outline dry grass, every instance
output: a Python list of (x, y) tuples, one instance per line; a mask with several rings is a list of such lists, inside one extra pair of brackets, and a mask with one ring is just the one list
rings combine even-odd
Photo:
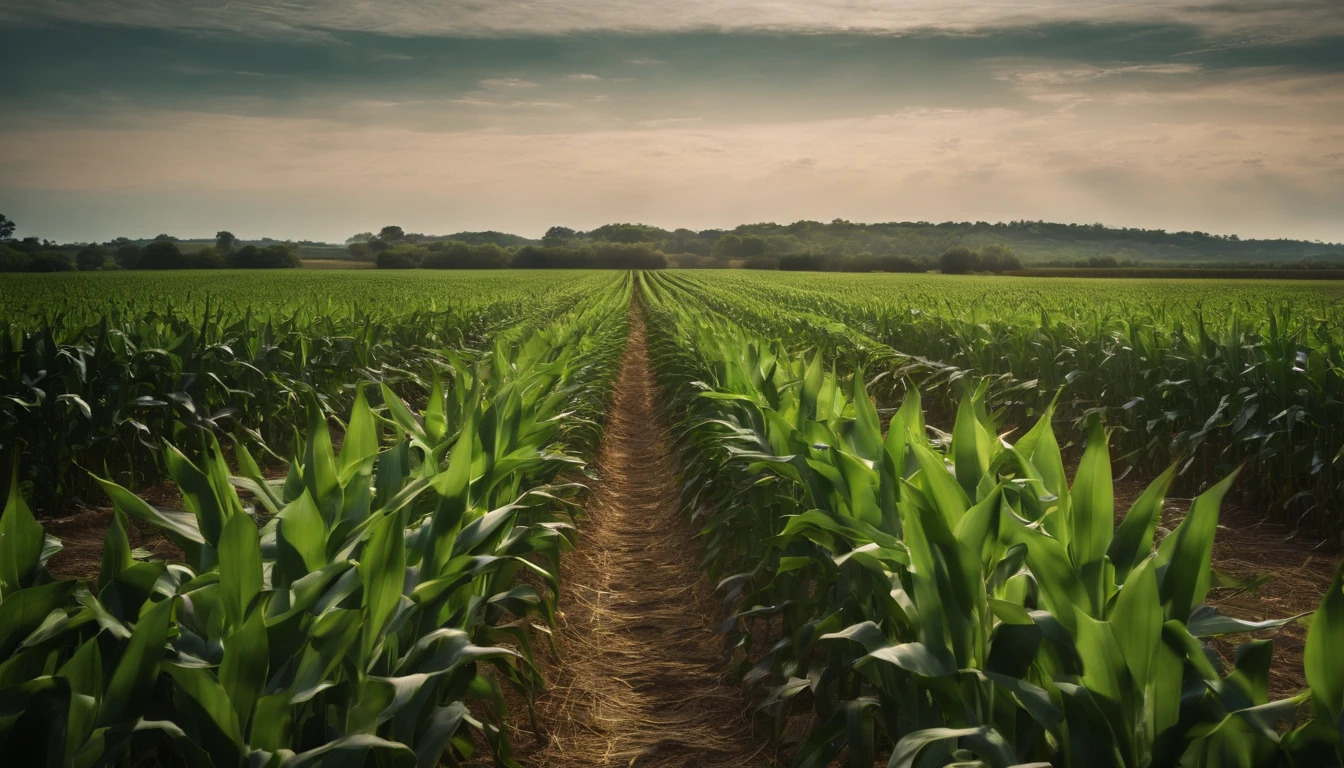
[(542, 661), (550, 687), (536, 701), (538, 732), (532, 744), (517, 739), (519, 758), (528, 766), (664, 766), (769, 766), (775, 763), (762, 741), (753, 736), (748, 706), (740, 688), (722, 680), (715, 667), (722, 661), (722, 640), (715, 634), (717, 602), (697, 567), (701, 549), (688, 522), (680, 515), (677, 468), (655, 414), (657, 393), (648, 363), (642, 318), (633, 310), (631, 334), (596, 465), (600, 480), (593, 486), (578, 547), (563, 562), (560, 624), (555, 637), (556, 653)]

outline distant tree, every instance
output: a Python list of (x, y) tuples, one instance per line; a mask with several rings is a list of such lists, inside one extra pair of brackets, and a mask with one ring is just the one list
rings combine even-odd
[(12, 240), (8, 242), (9, 247), (22, 251), (32, 256), (40, 251), (48, 248), (48, 244), (39, 238), (30, 236), (16, 241)]
[(5, 240), (11, 238), (16, 228), (16, 223), (0, 213), (0, 240)]
[(374, 253), (367, 242), (351, 242), (347, 247), (348, 252), (353, 260), (363, 262), (369, 262), (374, 260)]
[(220, 253), (217, 248), (206, 246), (185, 255), (189, 269), (222, 269), (228, 266), (224, 255)]
[(395, 242), (405, 239), (405, 231), (399, 226), (390, 225), (382, 228), (379, 233), (378, 238), (386, 242)]
[(632, 244), (651, 241), (650, 233), (645, 228), (631, 225), (613, 228), (605, 233), (605, 239), (614, 243)]
[(176, 244), (170, 241), (157, 238), (144, 248), (143, 254), (136, 265), (136, 269), (162, 270), (183, 269), (188, 267), (187, 261)]
[(947, 249), (939, 257), (939, 268), (945, 274), (963, 274), (975, 270), (978, 265), (978, 257), (974, 250), (962, 245), (958, 245)]
[(346, 239), (344, 242), (348, 245), (356, 243), (366, 243), (375, 237), (372, 232), (362, 232), (354, 235)]
[(992, 244), (981, 247), (979, 257), (979, 265), (981, 270), (998, 273), (1022, 269), (1022, 262), (1011, 247), (1001, 244)]
[(296, 249), (292, 244), (276, 243), (260, 249), (252, 245), (248, 245), (228, 255), (226, 260), (229, 267), (237, 269), (261, 269), (292, 268), (302, 266)]
[(1119, 264), (1115, 256), (1111, 255), (1103, 255), (1089, 257), (1086, 266), (1090, 268), (1117, 268)]
[(420, 261), (420, 267), (435, 269), (495, 269), (507, 267), (509, 252), (494, 243), (471, 244), (460, 242), (430, 243), (425, 254)]
[(378, 252), (376, 259), (377, 269), (412, 269), (420, 266), (420, 260), (417, 258), (418, 254), (415, 250), (385, 249)]
[(158, 234), (154, 239), (155, 241), (172, 242), (180, 242), (180, 239), (173, 236), (166, 234)]
[(105, 263), (106, 255), (102, 249), (95, 247), (87, 247), (78, 252), (76, 259), (76, 263), (79, 270), (84, 271), (91, 271), (101, 269)]
[(374, 253), (378, 253), (393, 247), (388, 242), (380, 238), (376, 237), (369, 240), (366, 244)]
[(18, 272), (27, 271), (31, 258), (27, 253), (2, 245), (0, 245), (0, 272)]
[(143, 249), (130, 241), (118, 247), (113, 256), (115, 262), (123, 269), (136, 269), (140, 260), (143, 256)]
[(715, 244), (711, 254), (715, 259), (726, 260), (740, 257), (742, 250), (742, 238), (736, 234), (730, 233), (721, 235)]
[(561, 226), (551, 226), (542, 237), (542, 244), (547, 247), (562, 246), (577, 236), (576, 231), (570, 228)]
[(236, 235), (228, 231), (219, 231), (216, 235), (216, 243), (215, 247), (219, 253), (227, 253), (232, 251), (237, 241)]
[(759, 235), (752, 234), (740, 237), (739, 256), (746, 258), (752, 258), (764, 256), (767, 250), (767, 241)]
[(44, 273), (73, 271), (75, 267), (60, 251), (41, 251), (33, 256), (27, 267), (27, 272), (35, 272)]

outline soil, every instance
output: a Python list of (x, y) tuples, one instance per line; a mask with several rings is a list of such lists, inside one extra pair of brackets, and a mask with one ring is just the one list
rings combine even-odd
[(693, 528), (681, 513), (677, 466), (658, 416), (657, 392), (647, 357), (642, 316), (632, 308), (630, 335), (595, 466), (600, 480), (593, 484), (576, 550), (562, 560), (559, 626), (555, 634), (557, 653), (542, 662), (549, 686), (535, 703), (540, 731), (531, 745), (519, 738), (518, 758), (528, 766), (745, 767), (775, 765), (773, 754), (752, 732), (748, 703), (741, 688), (722, 679), (716, 667), (722, 662), (722, 640), (714, 631), (722, 611), (697, 565), (701, 551)]

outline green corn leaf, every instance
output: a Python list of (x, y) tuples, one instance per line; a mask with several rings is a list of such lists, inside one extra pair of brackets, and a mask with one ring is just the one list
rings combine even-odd
[(1211, 555), (1221, 501), (1237, 477), (1235, 472), (1194, 500), (1187, 516), (1170, 536), (1159, 545), (1157, 564), (1166, 567), (1159, 585), (1166, 617), (1184, 623), (1189, 619), (1192, 611), (1202, 602), (1210, 589), (1211, 579)]
[(1147, 685), (1152, 671), (1153, 659), (1160, 642), (1164, 618), (1158, 586), (1155, 558), (1150, 556), (1139, 563), (1121, 588), (1108, 618), (1117, 644), (1132, 677), (1141, 688)]
[(368, 734), (358, 734), (340, 738), (313, 749), (295, 755), (282, 763), (282, 768), (317, 768), (321, 766), (362, 766), (371, 753), (377, 755), (377, 764), (397, 768), (414, 768), (416, 764), (416, 754), (409, 746)]
[(307, 490), (284, 509), (278, 519), (277, 538), (279, 557), (278, 567), (282, 567), (284, 575), (291, 581), (309, 573), (317, 571), (327, 564), (326, 546), (327, 534), (326, 523)]
[(266, 683), (269, 665), (269, 649), (263, 611), (254, 609), (246, 620), (225, 639), (223, 658), (219, 668), (219, 680), (227, 694), (240, 728), (247, 728), (254, 706)]
[(404, 541), (404, 532), (399, 515), (390, 514), (374, 525), (372, 535), (361, 552), (358, 570), (363, 586), (363, 603), (364, 620), (362, 627), (361, 658), (367, 664), (373, 662), (373, 651), (401, 599), (405, 570), (406, 551)]
[(947, 653), (918, 642), (911, 642), (878, 649), (855, 661), (855, 666), (859, 667), (874, 661), (882, 661), (926, 678), (947, 677), (955, 675), (958, 671), (955, 662)]
[(47, 617), (64, 605), (76, 586), (76, 581), (63, 581), (25, 588), (9, 593), (0, 605), (0, 659), (7, 659), (31, 633), (38, 629)]
[(862, 372), (856, 372), (852, 383), (855, 418), (852, 427), (854, 449), (858, 456), (869, 461), (878, 461), (883, 447), (880, 422), (876, 408), (866, 389)]
[(69, 681), (72, 697), (67, 724), (65, 755), (66, 761), (71, 761), (77, 751), (88, 739), (93, 729), (99, 706), (103, 697), (104, 681), (101, 652), (96, 637), (83, 642), (68, 661), (58, 670), (57, 675)]
[(1341, 649), (1344, 649), (1344, 564), (1341, 564), (1314, 617), (1309, 630), (1305, 652), (1305, 674), (1314, 699), (1329, 715), (1331, 721), (1338, 722), (1344, 713), (1344, 664), (1340, 660)]
[(435, 446), (442, 442), (447, 435), (448, 423), (444, 408), (444, 393), (442, 380), (437, 368), (432, 368), (432, 387), (423, 415), (425, 434), (429, 445)]
[(1069, 550), (1076, 567), (1082, 571), (1105, 556), (1114, 527), (1113, 481), (1106, 432), (1095, 416), (1089, 424), (1087, 444), (1078, 468), (1070, 495), (1070, 523)]
[(426, 446), (434, 446), (439, 443), (430, 440), (422, 424), (393, 391), (385, 384), (380, 384), (383, 400), (393, 421), (402, 431)]
[(338, 520), (343, 504), (343, 496), (327, 422), (315, 396), (310, 393), (308, 397), (307, 416), (307, 435), (302, 471), (304, 484), (316, 508), (321, 512), (323, 519), (328, 526)]
[(220, 561), (219, 565), (220, 585), (223, 592), (223, 602), (229, 626), (234, 627), (241, 625), (263, 585), (263, 566), (258, 531), (255, 523), (249, 515), (241, 513), (231, 517), (225, 524), (220, 543), (219, 551)]
[(1134, 503), (1117, 529), (1106, 552), (1116, 569), (1116, 582), (1123, 583), (1132, 569), (1151, 552), (1156, 528), (1160, 520), (1163, 503), (1177, 468), (1177, 463), (1173, 462), (1162, 475), (1151, 483)]
[(112, 482), (94, 478), (112, 500), (116, 508), (131, 516), (152, 524), (163, 530), (173, 542), (183, 549), (190, 562), (199, 566), (206, 551), (214, 552), (207, 547), (196, 517), (190, 513), (153, 507), (128, 490)]
[(211, 546), (216, 548), (227, 514), (226, 509), (221, 506), (208, 476), (197, 467), (176, 447), (170, 444), (164, 447), (163, 459), (170, 475), (181, 491), (184, 507), (196, 517), (203, 540)]
[[(238, 765), (243, 758), (244, 743), (236, 712), (226, 690), (209, 670), (197, 667), (187, 667), (169, 663), (164, 665), (166, 671), (181, 692), (185, 694), (186, 700), (176, 700), (179, 713), (188, 715), (186, 719), (193, 720), (200, 724), (199, 739), (200, 744), (209, 750), (217, 765)], [(195, 710), (188, 713), (182, 710)]]
[(31, 583), (39, 566), (44, 540), (43, 528), (36, 521), (20, 493), (18, 474), (18, 462), (16, 458), (11, 474), (6, 504), (0, 516), (0, 599), (7, 599), (8, 595)]
[(96, 724), (98, 726), (113, 726), (134, 722), (149, 701), (158, 673), (160, 662), (165, 654), (168, 632), (178, 599), (174, 597), (160, 602), (145, 612), (135, 627), (108, 684)]
[(1020, 764), (1010, 746), (999, 733), (988, 726), (965, 728), (932, 728), (917, 730), (904, 735), (896, 745), (888, 762), (888, 768), (916, 768), (918, 756), (931, 745), (946, 741), (953, 742), (952, 747), (964, 740), (967, 746), (987, 768), (1027, 768), (1031, 766), (1049, 766), (1045, 763)]
[(377, 423), (368, 404), (363, 385), (357, 389), (356, 397), (347, 426), (338, 461), (338, 473), (341, 485), (346, 486), (365, 461), (372, 458), (378, 453), (379, 439)]
[(123, 571), (135, 562), (132, 553), (126, 527), (126, 515), (118, 508), (114, 508), (113, 515), (104, 539), (98, 584), (103, 585), (109, 584)]
[(981, 436), (982, 428), (976, 417), (970, 394), (964, 394), (960, 400), (953, 431), (952, 453), (956, 479), (969, 499), (976, 499), (976, 489), (988, 469), (989, 459), (985, 443)]
[(955, 527), (970, 506), (969, 498), (957, 481), (948, 471), (941, 457), (920, 442), (914, 442), (910, 446), (921, 470), (928, 496), (945, 519), (949, 527)]

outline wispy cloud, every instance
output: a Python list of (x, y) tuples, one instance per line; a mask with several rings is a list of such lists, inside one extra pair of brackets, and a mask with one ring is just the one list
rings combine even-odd
[(460, 106), (510, 109), (525, 108), (562, 109), (572, 108), (572, 104), (550, 101), (494, 100), (469, 96), (445, 100), (446, 103)]
[(645, 127), (657, 127), (688, 124), (703, 122), (703, 117), (685, 117), (652, 119), (639, 121), (637, 124)]
[(603, 80), (600, 76), (594, 74), (582, 73), (568, 74), (565, 79), (576, 82), (593, 82)]
[(533, 88), (538, 86), (538, 83), (515, 77), (506, 77), (504, 78), (490, 78), (479, 81), (481, 86), (487, 88)]
[[(255, 231), (271, 221), (295, 236), (344, 237), (353, 220), (393, 220), (422, 232), (471, 227), (538, 233), (556, 222), (586, 228), (611, 220), (641, 220), (669, 225), (726, 226), (743, 221), (846, 218), (854, 220), (1047, 218), (1213, 231), (1341, 239), (1330, 213), (1344, 207), (1338, 162), (1332, 176), (1320, 173), (1321, 158), (1344, 155), (1344, 138), (1310, 125), (1292, 125), (1273, 115), (1238, 125), (1242, 140), (1228, 140), (1219, 121), (1181, 122), (1082, 114), (1064, 126), (1050, 116), (992, 108), (965, 110), (907, 110), (884, 117), (733, 126), (664, 124), (634, 128), (554, 132), (429, 131), (292, 118), (222, 118), (211, 114), (143, 113), (138, 125), (110, 131), (79, 127), (0, 132), (0, 142), (29, 150), (0, 157), (0, 174), (10, 191), (0, 201), (21, 203), (25, 226), (59, 225), (61, 215), (83, 228), (130, 196), (172, 194), (185, 218), (205, 228), (222, 215)], [(32, 209), (28, 202), (61, 192), (80, 195), (82, 216)], [(296, 191), (313, 204), (300, 227), (290, 204)], [(137, 212), (134, 227), (152, 228), (163, 210)], [(83, 229), (68, 236), (105, 237), (112, 233)], [(443, 185), (447, 171), (462, 184)]]
[(1337, 0), (1132, 0), (1125, 2), (1058, 0), (909, 0), (899, 3), (875, 3), (865, 0), (689, 0), (673, 3), (653, 3), (630, 0), (556, 0), (543, 4), (522, 0), (497, 0), (487, 3), (468, 0), (313, 0), (303, 3), (274, 4), (268, 0), (235, 0), (222, 6), (215, 0), (127, 0), (93, 3), (83, 0), (8, 0), (0, 9), (0, 21), (13, 23), (64, 20), (100, 24), (220, 30), (249, 35), (311, 34), (315, 31), (370, 31), (394, 35), (546, 36), (598, 31), (634, 32), (729, 31), (901, 33), (932, 29), (966, 32), (1052, 23), (1094, 23), (1189, 24), (1218, 36), (1264, 40), (1317, 38), (1344, 32), (1344, 18)]

